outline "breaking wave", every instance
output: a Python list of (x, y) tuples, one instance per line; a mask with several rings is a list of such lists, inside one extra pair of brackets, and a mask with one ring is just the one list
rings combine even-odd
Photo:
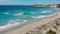
[(22, 12), (18, 13), (12, 15), (14, 16), (20, 16), (24, 14), (25, 13)]
[(9, 14), (9, 12), (4, 12), (4, 14)]
[(36, 16), (32, 16), (33, 19), (40, 18), (51, 17), (56, 15), (56, 13), (55, 13), (51, 15), (46, 15)]
[(49, 13), (54, 11), (49, 10), (45, 10), (40, 13)]
[(23, 24), (29, 20), (23, 20), (23, 22), (19, 22), (19, 18), (18, 20), (12, 20), (8, 21), (8, 24), (3, 26), (0, 26), (0, 31), (6, 30), (12, 27), (17, 26)]

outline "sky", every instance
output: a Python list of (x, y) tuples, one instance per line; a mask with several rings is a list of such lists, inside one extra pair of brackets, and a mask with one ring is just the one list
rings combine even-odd
[(60, 4), (60, 0), (0, 0), (0, 5), (28, 5), (39, 4)]

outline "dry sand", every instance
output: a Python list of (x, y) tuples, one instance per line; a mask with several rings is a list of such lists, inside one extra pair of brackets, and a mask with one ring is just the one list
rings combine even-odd
[[(34, 21), (29, 22), (29, 24), (23, 26), (15, 29), (14, 30), (12, 29), (11, 31), (7, 32), (3, 33), (5, 32), (2, 33), (7, 34), (25, 34), (26, 32), (31, 30), (42, 25), (50, 22), (51, 21), (56, 19), (60, 17), (60, 12), (57, 12), (57, 15), (52, 17), (41, 19)], [(2, 34), (1, 32), (0, 34)]]

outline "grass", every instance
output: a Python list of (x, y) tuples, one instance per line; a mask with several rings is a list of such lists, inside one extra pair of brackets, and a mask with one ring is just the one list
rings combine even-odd
[(54, 32), (51, 30), (50, 30), (45, 34), (56, 34), (56, 32)]

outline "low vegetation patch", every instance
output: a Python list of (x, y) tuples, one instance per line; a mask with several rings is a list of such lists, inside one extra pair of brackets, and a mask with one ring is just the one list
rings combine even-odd
[(45, 34), (56, 34), (56, 32), (54, 32), (51, 30), (50, 30)]

